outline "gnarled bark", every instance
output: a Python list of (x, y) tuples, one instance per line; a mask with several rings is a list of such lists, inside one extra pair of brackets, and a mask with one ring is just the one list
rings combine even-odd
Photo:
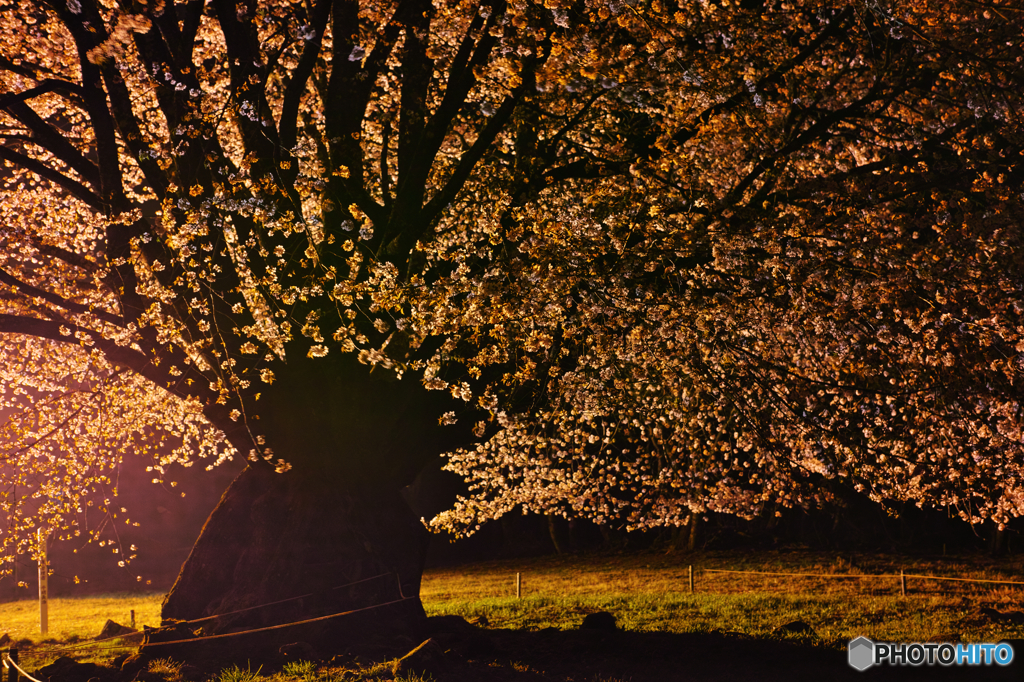
[[(163, 606), (163, 622), (176, 628), (150, 635), (144, 648), (153, 655), (260, 660), (286, 642), (307, 641), (325, 653), (349, 648), (358, 642), (416, 630), (426, 618), (418, 596), (429, 534), (398, 493), (427, 459), (438, 454), (455, 434), (438, 426), (439, 400), (412, 382), (382, 381), (369, 375), (364, 368), (341, 362), (295, 368), (269, 395), (261, 412), (261, 428), (280, 455), (294, 463), (293, 469), (280, 474), (261, 460), (250, 465), (232, 483), (212, 513)], [(160, 643), (198, 636), (223, 636), (177, 645)], [(245, 636), (232, 633), (261, 630)]]
[[(417, 630), (425, 615), (418, 597), (428, 534), (393, 487), (356, 486), (294, 472), (278, 474), (264, 466), (250, 466), (234, 481), (211, 516), (161, 610), (165, 625), (184, 620), (186, 626), (150, 636), (145, 649), (153, 655), (228, 659), (240, 656), (258, 660), (276, 652), (281, 643), (306, 640), (325, 653), (372, 639)], [(257, 633), (175, 645), (158, 643), (186, 638), (268, 629)]]

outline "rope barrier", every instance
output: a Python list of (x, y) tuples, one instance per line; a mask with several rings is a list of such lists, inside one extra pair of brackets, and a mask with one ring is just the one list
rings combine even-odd
[(11, 659), (7, 653), (3, 654), (3, 658), (5, 662), (5, 666), (9, 661), (9, 665), (14, 667), (22, 676), (26, 678), (32, 682), (43, 682), (35, 678), (30, 675), (25, 671), (16, 663)]
[[(262, 627), (244, 631), (162, 642), (144, 642), (142, 647), (151, 647), (205, 642), (210, 640), (227, 638), (280, 629), (333, 619), (396, 604), (416, 598), (416, 597), (404, 597), (400, 599), (362, 608), (294, 622)], [(6, 669), (12, 666), (23, 676), (31, 682), (43, 682), (31, 676), (13, 661), (5, 652), (0, 659)], [(41, 655), (45, 653), (60, 652), (60, 648), (43, 651), (26, 651), (26, 655)], [(116, 647), (107, 648), (135, 648), (134, 646)]]
[(244, 631), (199, 637), (187, 639), (162, 642), (146, 642), (141, 646), (146, 647), (188, 643), (194, 643), (217, 639), (239, 636), (289, 627), (328, 620), (361, 612), (392, 605), (416, 598), (417, 597), (404, 597), (400, 599), (371, 606), (290, 623), (262, 627)]
[[(192, 624), (202, 622), (232, 615), (270, 606), (315, 596), (316, 593), (310, 593), (276, 601), (223, 613), (186, 621), (179, 621), (179, 624)], [(342, 589), (390, 575), (394, 572), (389, 572), (331, 588), (331, 591)]]
[[(703, 569), (705, 573), (720, 573), (766, 575), (798, 577), (851, 579), (896, 579), (901, 578), (901, 574), (820, 574), (754, 571), (715, 569)], [(936, 576), (919, 574), (902, 574), (902, 577), (942, 581), (950, 581), (974, 583), (997, 584), (1024, 585), (1023, 581), (960, 578)]]
[(893, 575), (885, 574), (820, 574), (798, 573), (749, 571), (718, 569), (704, 569), (705, 572), (744, 574), (769, 575), (797, 577), (836, 578), (900, 578), (898, 574)]
[[(400, 599), (360, 608), (294, 622), (256, 628), (244, 631), (162, 642), (143, 642), (141, 647), (150, 647), (204, 642), (209, 640), (240, 636), (329, 620), (400, 603), (418, 597), (405, 597), (402, 591), (400, 577), (395, 574), (398, 581)], [(77, 646), (26, 651), (25, 655), (42, 656), (71, 651), (81, 651), (82, 647), (96, 647), (110, 641), (134, 636), (141, 633), (133, 633), (81, 644)], [(226, 613), (191, 621), (182, 621), (181, 624), (189, 624), (253, 609), (312, 596), (310, 594)], [(340, 589), (393, 574), (386, 573), (332, 588), (333, 590)], [(107, 646), (106, 649), (124, 649), (135, 648), (135, 645)], [(12, 661), (11, 663), (27, 678), (33, 682), (39, 682), (20, 669)]]
[[(80, 651), (84, 648), (85, 649), (96, 647), (119, 640), (134, 637), (143, 636), (143, 632), (139, 631), (102, 639), (83, 642), (79, 644), (71, 644), (63, 647), (43, 649), (37, 649), (23, 652), (27, 655), (40, 655), (53, 653), (72, 652)], [(105, 648), (133, 648), (135, 645), (113, 645)]]
[(1024, 585), (1024, 582), (1020, 581), (995, 580), (987, 579), (974, 579), (932, 576), (913, 574), (906, 574), (906, 578), (914, 578), (936, 580), (979, 583), (996, 584), (1001, 584)]
[[(138, 643), (130, 644), (107, 644), (114, 639), (122, 639), (132, 635), (123, 635), (118, 638), (107, 639), (84, 643), (80, 645), (71, 645), (66, 647), (56, 648), (23, 650), (21, 655), (33, 657), (45, 657), (55, 654), (69, 653), (74, 654), (79, 653), (83, 653), (91, 648), (110, 650), (132, 649), (137, 648)], [(140, 638), (145, 634), (140, 632), (134, 634)]]
[[(111, 637), (58, 648), (40, 649), (25, 652), (26, 655), (41, 656), (57, 653), (74, 652), (96, 647), (102, 644), (145, 634), (141, 632), (118, 635)], [(189, 625), (284, 603), (314, 596), (315, 592), (306, 594), (223, 613), (186, 621), (180, 621), (176, 624)], [(401, 590), (400, 577), (392, 571), (329, 588), (331, 592), (392, 575), (399, 579), (399, 594), (406, 600)], [(114, 649), (121, 648), (134, 648), (135, 645), (115, 646), (105, 647)]]

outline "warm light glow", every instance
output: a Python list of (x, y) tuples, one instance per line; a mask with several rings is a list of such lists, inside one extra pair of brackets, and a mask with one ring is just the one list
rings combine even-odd
[(352, 357), (377, 373), (451, 394), (460, 408), (436, 415), (441, 423), (471, 429), (480, 441), (448, 455), (448, 468), (470, 480), (473, 493), (432, 524), (466, 530), (516, 508), (576, 515), (635, 528), (684, 523), (694, 513), (758, 514), (767, 502), (799, 507), (830, 497), (828, 481), (841, 480), (875, 499), (948, 505), (966, 519), (1003, 521), (1024, 511), (1020, 379), (1024, 366), (1024, 290), (1021, 286), (1022, 13), (939, 2), (906, 3), (898, 17), (864, 3), (742, 3), (502, 2), (148, 3), (82, 0), (46, 5), (18, 0), (0, 14), (0, 404), (8, 415), (0, 433), (0, 555), (26, 549), (42, 523), (58, 538), (97, 531), (78, 522), (91, 506), (122, 524), (115, 470), (124, 455), (151, 456), (156, 481), (173, 465), (213, 464), (237, 454), (289, 470), (289, 445), (261, 427), (261, 408), (296, 367)]

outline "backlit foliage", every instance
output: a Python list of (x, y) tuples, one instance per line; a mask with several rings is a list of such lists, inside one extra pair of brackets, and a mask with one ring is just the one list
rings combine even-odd
[(3, 160), (0, 348), (7, 409), (2, 477), (5, 552), (40, 522), (74, 535), (76, 518), (90, 503), (114, 514), (112, 471), (126, 452), (149, 453), (158, 479), (167, 465), (241, 454), (288, 469), (288, 440), (259, 429), (260, 401), (299, 365), (347, 354), (375, 371), (454, 395), (466, 408), (438, 416), (442, 423), (470, 423), (479, 441), (449, 455), (449, 468), (470, 480), (473, 494), (433, 523), (466, 529), (518, 507), (639, 526), (680, 523), (710, 510), (752, 515), (767, 501), (800, 506), (829, 497), (829, 482), (842, 481), (875, 498), (952, 506), (967, 519), (1003, 521), (1024, 511), (1020, 383), (1024, 366), (1021, 319), (1022, 11), (1014, 3), (545, 0), (307, 0), (303, 2), (12, 0), (0, 4), (0, 156)]

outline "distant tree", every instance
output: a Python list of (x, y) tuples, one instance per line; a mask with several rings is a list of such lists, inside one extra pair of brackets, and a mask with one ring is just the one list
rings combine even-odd
[[(326, 596), (212, 628), (333, 612), (346, 605), (327, 588), (384, 572), (397, 573), (405, 596), (418, 595), (424, 532), (397, 495), (424, 464), (448, 452), (450, 469), (470, 480), (472, 494), (432, 523), (465, 531), (519, 507), (638, 527), (681, 524), (710, 510), (752, 515), (766, 503), (812, 505), (842, 481), (875, 498), (954, 506), (966, 519), (1003, 521), (1024, 511), (1020, 390), (1024, 361), (1022, 254), (1022, 12), (1013, 3), (835, 2), (490, 1), (124, 2), (14, 0), (0, 5), (0, 157), (4, 162), (0, 231), (0, 348), (4, 387), (4, 551), (12, 553), (40, 523), (67, 536), (90, 505), (121, 523), (114, 470), (127, 452), (150, 454), (158, 480), (174, 465), (241, 455), (252, 460), (211, 517), (164, 608), (166, 618), (189, 618), (315, 591)], [(423, 614), (416, 598), (397, 606), (396, 618)]]

